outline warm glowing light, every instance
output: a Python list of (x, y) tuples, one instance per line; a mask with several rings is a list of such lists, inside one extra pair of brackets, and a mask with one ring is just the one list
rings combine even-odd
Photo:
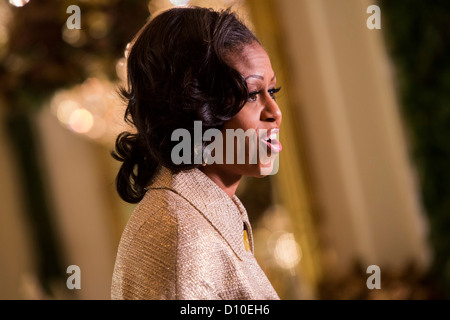
[(85, 134), (90, 138), (96, 140), (100, 139), (106, 134), (107, 130), (107, 124), (105, 120), (99, 117), (94, 117), (93, 125), (92, 128)]
[(274, 256), (277, 263), (283, 268), (291, 270), (298, 264), (301, 259), (301, 251), (299, 246), (295, 240), (293, 233), (284, 233), (278, 237), (275, 244), (274, 252)]
[(119, 96), (117, 89), (119, 83), (112, 83), (107, 81), (103, 81), (98, 78), (92, 77), (87, 79), (82, 83), (67, 90), (61, 90), (55, 93), (49, 104), (50, 110), (56, 117), (61, 125), (80, 135), (109, 147), (115, 143), (115, 139), (119, 133), (126, 130), (130, 130), (123, 120), (123, 115), (125, 111), (125, 106)]
[(67, 43), (75, 47), (79, 47), (85, 44), (86, 40), (86, 37), (83, 31), (79, 29), (69, 29), (65, 27), (63, 27), (62, 36), (63, 40)]
[(58, 104), (56, 112), (56, 115), (59, 121), (67, 125), (69, 122), (70, 117), (74, 111), (80, 108), (79, 104), (77, 102), (70, 100), (63, 100)]
[(116, 65), (116, 72), (118, 76), (122, 81), (126, 81), (127, 77), (127, 73), (126, 66), (127, 60), (126, 58), (123, 58), (119, 59)]
[(105, 93), (105, 89), (104, 85), (98, 78), (93, 77), (86, 79), (81, 85), (81, 89), (82, 97), (87, 98), (85, 97), (90, 97), (97, 96), (98, 98), (102, 98)]
[(128, 58), (131, 48), (131, 43), (128, 43), (126, 46), (125, 50), (124, 51), (124, 57), (127, 58)]
[(106, 15), (98, 12), (94, 12), (96, 13), (91, 13), (88, 17), (89, 33), (93, 38), (98, 39), (103, 38), (108, 34), (109, 28), (109, 24)]
[(73, 130), (78, 133), (87, 133), (92, 127), (94, 123), (93, 117), (91, 113), (85, 109), (76, 109), (78, 110), (74, 110), (70, 116), (69, 121), (69, 127)]
[(176, 6), (186, 6), (189, 2), (191, 0), (170, 0), (170, 2)]
[(27, 4), (30, 0), (9, 0), (9, 3), (14, 6), (17, 7), (22, 7)]

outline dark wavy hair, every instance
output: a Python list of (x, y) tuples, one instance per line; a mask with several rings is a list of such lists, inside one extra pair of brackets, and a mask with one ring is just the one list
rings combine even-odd
[(122, 88), (121, 93), (127, 104), (124, 120), (135, 126), (136, 132), (122, 132), (117, 138), (112, 156), (117, 160), (123, 162), (116, 178), (116, 188), (121, 198), (128, 203), (137, 203), (143, 198), (146, 186), (150, 183), (160, 165), (177, 172), (198, 167), (196, 163), (175, 165), (171, 159), (171, 151), (178, 142), (171, 141), (172, 132), (180, 127), (186, 129), (193, 135), (195, 121), (202, 121), (203, 131), (212, 128), (221, 129), (224, 123), (234, 117), (247, 101), (249, 93), (245, 79), (226, 62), (230, 55), (238, 54), (244, 46), (258, 41), (252, 32), (229, 10), (218, 11), (196, 7), (194, 8), (173, 8), (158, 15), (141, 29), (129, 53), (127, 67), (128, 89)]

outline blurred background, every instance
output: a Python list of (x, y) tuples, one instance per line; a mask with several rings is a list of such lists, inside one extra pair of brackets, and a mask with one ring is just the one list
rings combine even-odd
[[(110, 155), (116, 135), (127, 128), (123, 121), (124, 106), (117, 97), (117, 87), (124, 84), (128, 44), (150, 17), (171, 6), (188, 4), (216, 8), (232, 7), (255, 32), (270, 55), (282, 91), (277, 99), (284, 116), (280, 138), (283, 144), (278, 174), (264, 179), (244, 179), (237, 192), (248, 211), (254, 232), (256, 258), (282, 299), (447, 299), (450, 295), (450, 48), (450, 1), (300, 0), (177, 0), (0, 0), (0, 299), (109, 299), (112, 273), (120, 236), (134, 207), (121, 201), (115, 191), (114, 181), (119, 165)], [(78, 265), (81, 271), (81, 289), (69, 290), (66, 285), (69, 265)], [(367, 267), (379, 265), (381, 289), (369, 289)], [(369, 29), (366, 22), (375, 13), (367, 10), (370, 5), (380, 6), (381, 29)], [(74, 11), (67, 10), (71, 4), (80, 7), (80, 29), (69, 29), (67, 22), (74, 23)]]

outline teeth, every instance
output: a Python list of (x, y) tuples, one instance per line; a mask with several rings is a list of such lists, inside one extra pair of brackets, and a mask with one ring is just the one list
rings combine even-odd
[(274, 132), (272, 133), (263, 140), (267, 141), (272, 140), (277, 140), (277, 134), (278, 133)]

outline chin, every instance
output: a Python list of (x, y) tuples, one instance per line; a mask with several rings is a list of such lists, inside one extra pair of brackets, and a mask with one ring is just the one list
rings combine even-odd
[(279, 170), (277, 168), (276, 172), (274, 169), (275, 167), (274, 163), (274, 159), (268, 163), (267, 164), (259, 163), (255, 165), (251, 165), (251, 166), (246, 168), (244, 176), (245, 175), (246, 176), (258, 178), (263, 178), (267, 176), (277, 174), (275, 173)]
[(274, 167), (274, 162), (272, 161), (267, 165), (262, 165), (262, 163), (259, 167), (259, 174), (261, 177), (265, 177), (269, 175), (273, 175)]

